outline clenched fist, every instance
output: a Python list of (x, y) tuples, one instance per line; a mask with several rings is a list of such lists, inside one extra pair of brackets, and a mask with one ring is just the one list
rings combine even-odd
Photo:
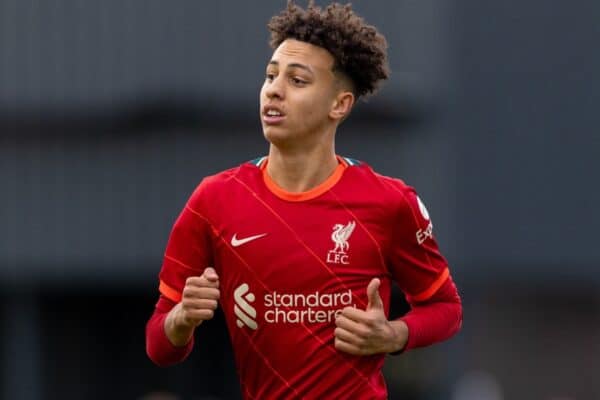
[(216, 310), (220, 296), (219, 285), (219, 278), (216, 272), (213, 268), (207, 267), (200, 277), (189, 277), (186, 281), (182, 294), (182, 300), (169, 313), (165, 321), (165, 330), (168, 338), (174, 345), (179, 346), (186, 344), (191, 338), (195, 328), (204, 321), (212, 319)]
[(202, 276), (198, 277), (189, 277), (186, 281), (182, 296), (180, 317), (183, 324), (196, 327), (203, 321), (212, 319), (215, 311), (217, 307), (220, 294), (219, 289), (219, 278), (214, 269), (209, 267), (205, 269)]

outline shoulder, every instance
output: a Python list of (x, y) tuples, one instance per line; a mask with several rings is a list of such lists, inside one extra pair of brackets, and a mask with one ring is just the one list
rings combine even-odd
[(403, 221), (402, 226), (409, 227), (415, 226), (425, 228), (430, 224), (430, 215), (425, 205), (419, 197), (415, 188), (407, 184), (401, 179), (380, 175), (379, 178), (383, 184), (387, 185), (389, 189), (390, 199), (390, 203), (393, 207), (392, 212), (398, 220)]
[(351, 180), (355, 188), (360, 188), (360, 191), (368, 195), (371, 200), (380, 203), (381, 207), (387, 211), (389, 216), (404, 218), (408, 217), (412, 219), (421, 216), (428, 218), (427, 210), (419, 198), (415, 188), (408, 184), (402, 178), (388, 176), (377, 172), (368, 164), (361, 161), (353, 160), (354, 164), (350, 171)]
[(249, 176), (256, 175), (260, 175), (259, 161), (264, 160), (264, 156), (243, 163), (231, 168), (219, 172), (215, 174), (204, 177), (194, 190), (189, 200), (191, 204), (201, 205), (207, 201), (214, 202), (226, 197), (230, 197), (231, 190), (234, 186), (238, 186), (240, 180), (246, 180)]
[(342, 158), (348, 162), (350, 173), (352, 180), (375, 192), (379, 196), (384, 196), (385, 200), (395, 199), (402, 200), (408, 195), (415, 192), (414, 188), (409, 185), (402, 179), (395, 177), (386, 176), (375, 171), (368, 163), (345, 157)]
[(394, 204), (396, 213), (409, 218), (415, 221), (429, 220), (429, 214), (425, 206), (419, 197), (415, 188), (407, 184), (402, 179), (381, 175), (378, 176), (382, 183), (388, 187), (390, 199), (394, 201), (391, 203)]
[(386, 187), (388, 192), (390, 196), (396, 198), (400, 201), (406, 201), (407, 197), (416, 196), (416, 191), (413, 187), (409, 185), (403, 180), (399, 178), (388, 176), (376, 173), (375, 174), (378, 180)]

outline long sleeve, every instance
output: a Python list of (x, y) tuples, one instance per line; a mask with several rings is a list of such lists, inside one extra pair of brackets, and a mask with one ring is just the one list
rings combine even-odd
[(409, 336), (408, 341), (403, 351), (426, 346), (445, 340), (457, 333), (462, 325), (462, 307), (461, 300), (455, 285), (449, 276), (444, 284), (439, 288), (435, 294), (425, 301), (419, 302), (408, 300), (412, 310), (401, 318), (407, 325), (409, 329)]
[(172, 344), (167, 337), (164, 328), (164, 323), (168, 313), (176, 304), (161, 294), (153, 313), (146, 325), (146, 352), (150, 359), (156, 364), (163, 367), (173, 365), (183, 361), (187, 358), (193, 348), (194, 342), (193, 337), (185, 346), (177, 347)]
[(174, 224), (165, 250), (162, 267), (159, 276), (159, 290), (161, 294), (176, 304), (181, 300), (181, 295), (187, 278), (191, 276), (200, 276), (205, 268), (212, 265), (212, 228), (208, 220), (205, 216), (204, 205), (204, 186), (202, 182), (193, 193)]
[(447, 261), (441, 253), (433, 233), (433, 226), (429, 213), (421, 200), (411, 187), (400, 187), (401, 202), (397, 209), (397, 218), (393, 220), (393, 236), (394, 240), (391, 253), (392, 267), (392, 276), (404, 293), (412, 310), (401, 319), (409, 326), (409, 338), (404, 350), (431, 345), (449, 338), (460, 329), (462, 322), (462, 305), (457, 289), (452, 279)]
[(200, 276), (207, 266), (212, 265), (211, 228), (207, 220), (202, 213), (202, 201), (203, 185), (201, 184), (195, 190), (175, 222), (170, 235), (164, 255), (162, 267), (159, 276), (159, 288), (160, 296), (153, 313), (146, 326), (146, 347), (147, 353), (151, 360), (161, 366), (171, 365), (182, 361), (189, 355), (193, 346), (193, 339), (183, 347), (176, 347), (167, 338), (164, 327), (166, 317), (170, 310), (180, 301), (186, 279), (191, 276)]

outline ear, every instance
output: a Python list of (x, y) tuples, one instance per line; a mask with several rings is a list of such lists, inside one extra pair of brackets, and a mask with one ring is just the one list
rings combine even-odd
[(333, 101), (331, 109), (330, 110), (329, 117), (335, 120), (341, 121), (346, 118), (349, 114), (354, 104), (355, 100), (354, 94), (349, 91), (340, 91), (337, 95)]

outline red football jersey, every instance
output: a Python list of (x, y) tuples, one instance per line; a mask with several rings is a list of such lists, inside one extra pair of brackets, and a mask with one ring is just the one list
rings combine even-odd
[(382, 399), (388, 396), (381, 370), (384, 354), (365, 357), (352, 356), (334, 349), (335, 315), (347, 306), (365, 309), (368, 302), (365, 289), (373, 277), (381, 279), (380, 294), (388, 311), (392, 280), (396, 282), (411, 301), (426, 301), (446, 282), (450, 273), (432, 234), (433, 227), (426, 208), (413, 190), (400, 180), (378, 175), (366, 164), (342, 157), (336, 170), (323, 184), (305, 193), (289, 193), (278, 187), (265, 172), (268, 159), (264, 157), (203, 180), (192, 195), (175, 224), (168, 243), (160, 276), (160, 292), (175, 302), (179, 302), (186, 277), (201, 275), (206, 266), (214, 266), (220, 278), (221, 306), (225, 315), (234, 351), (243, 393), (246, 399), (289, 398), (325, 399)]

